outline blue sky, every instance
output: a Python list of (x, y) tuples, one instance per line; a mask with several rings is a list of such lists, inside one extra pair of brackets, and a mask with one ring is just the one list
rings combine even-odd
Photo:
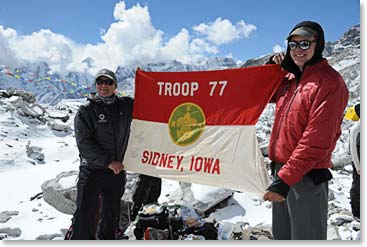
[[(94, 59), (99, 66), (108, 66), (125, 65), (142, 61), (151, 61), (163, 59), (175, 59), (185, 62), (192, 62), (191, 59), (209, 56), (232, 56), (237, 60), (243, 61), (284, 48), (284, 40), (291, 28), (301, 20), (313, 20), (318, 22), (325, 28), (326, 40), (335, 41), (350, 27), (360, 23), (360, 2), (356, 0), (276, 0), (186, 0), (182, 1), (164, 0), (145, 0), (141, 1), (127, 0), (123, 2), (116, 0), (65, 0), (61, 1), (39, 0), (13, 0), (3, 2), (0, 6), (0, 52), (9, 55), (0, 59), (0, 63), (4, 63), (7, 56), (10, 60), (12, 53), (17, 58), (10, 62), (16, 63), (23, 59), (30, 60), (50, 59), (54, 70), (82, 68), (81, 60), (88, 56)], [(110, 58), (115, 55), (121, 58)], [(51, 50), (47, 54), (44, 50)]]

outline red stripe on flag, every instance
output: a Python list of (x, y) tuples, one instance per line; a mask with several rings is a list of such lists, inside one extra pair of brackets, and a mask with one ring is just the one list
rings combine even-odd
[(277, 65), (266, 65), (266, 66), (210, 71), (180, 72), (147, 72), (140, 70), (136, 71), (135, 88), (134, 119), (157, 122), (167, 123), (174, 109), (181, 104), (188, 102), (198, 105), (204, 112), (206, 125), (255, 125), (263, 110), (273, 94), (278, 87), (286, 73)]

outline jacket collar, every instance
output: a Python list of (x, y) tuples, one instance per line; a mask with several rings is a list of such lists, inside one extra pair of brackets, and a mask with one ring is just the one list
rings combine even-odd
[(298, 83), (300, 80), (302, 75), (303, 76), (308, 75), (308, 74), (316, 72), (316, 71), (325, 66), (329, 64), (328, 63), (327, 59), (323, 58), (320, 61), (314, 64), (310, 65), (305, 65), (304, 69), (301, 75), (300, 73), (298, 78), (297, 75), (297, 74), (290, 71), (289, 72), (285, 77), (289, 80), (297, 79)]
[(117, 96), (114, 94), (108, 97), (102, 97), (97, 94), (91, 94), (88, 98), (89, 101), (95, 103), (109, 105), (111, 105), (117, 101)]

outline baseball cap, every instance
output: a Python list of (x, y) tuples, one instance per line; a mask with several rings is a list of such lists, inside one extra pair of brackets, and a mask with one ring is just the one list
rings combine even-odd
[(302, 36), (308, 38), (310, 38), (318, 34), (316, 33), (318, 32), (316, 32), (310, 28), (305, 26), (300, 26), (302, 27), (297, 28), (291, 32), (287, 38), (288, 39), (292, 36), (297, 35)]
[(112, 80), (117, 84), (117, 79), (114, 73), (114, 72), (111, 71), (107, 69), (103, 69), (99, 71), (98, 71), (95, 77), (95, 82), (99, 77), (104, 76)]

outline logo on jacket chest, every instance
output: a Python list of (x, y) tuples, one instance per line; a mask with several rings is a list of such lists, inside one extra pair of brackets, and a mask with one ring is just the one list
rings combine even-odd
[(102, 114), (98, 114), (98, 118), (97, 122), (100, 123), (107, 123), (108, 122), (106, 116), (107, 115), (100, 113)]

